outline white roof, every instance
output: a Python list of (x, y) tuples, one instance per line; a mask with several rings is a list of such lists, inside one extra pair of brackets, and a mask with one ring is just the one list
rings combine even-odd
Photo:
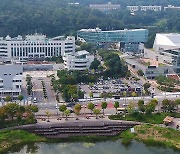
[(156, 34), (156, 36), (155, 41), (156, 45), (161, 45), (165, 46), (178, 47), (179, 49), (180, 45), (180, 34), (176, 33), (161, 34), (160, 33)]
[(90, 53), (85, 50), (82, 50), (75, 53), (79, 56), (80, 55), (86, 55)]

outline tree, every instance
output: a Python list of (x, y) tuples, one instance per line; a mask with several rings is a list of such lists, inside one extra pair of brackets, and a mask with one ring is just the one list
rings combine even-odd
[(152, 112), (154, 112), (156, 105), (154, 102), (150, 101), (146, 107), (145, 111), (147, 115), (148, 114), (152, 114)]
[(116, 109), (116, 115), (117, 113), (117, 108), (119, 108), (119, 102), (117, 101), (114, 102), (114, 106)]
[(173, 112), (175, 110), (176, 106), (177, 105), (175, 101), (167, 100), (169, 99), (164, 99), (162, 102), (163, 111), (166, 112)]
[(63, 115), (65, 110), (66, 112), (67, 108), (66, 105), (62, 104), (64, 105), (60, 105), (59, 107), (59, 111), (62, 112), (62, 117)]
[[(79, 115), (82, 107), (80, 104), (76, 104), (74, 108), (74, 111), (76, 115)], [(78, 120), (78, 118), (75, 119)]]
[(96, 119), (98, 119), (98, 113), (99, 115), (101, 110), (96, 108), (95, 108), (93, 111), (96, 116)]
[(19, 122), (20, 120), (21, 122), (22, 118), (23, 112), (24, 114), (26, 110), (24, 106), (19, 106), (18, 110), (16, 114)]
[(91, 114), (92, 112), (95, 107), (95, 105), (91, 102), (89, 103), (88, 104), (88, 109), (91, 110)]
[(142, 70), (139, 70), (137, 71), (138, 75), (143, 76), (144, 74)]
[(90, 69), (92, 69), (97, 70), (100, 64), (100, 63), (97, 59), (96, 57), (92, 63), (91, 62)]
[(66, 115), (66, 120), (69, 120), (67, 118), (70, 114), (70, 110), (66, 109), (64, 112), (65, 117)]
[(130, 94), (134, 97), (137, 97), (137, 93), (136, 92), (132, 92), (132, 94)]
[(104, 115), (104, 111), (107, 107), (107, 102), (102, 102), (101, 105), (101, 107), (103, 111), (103, 115)]
[(24, 96), (23, 95), (19, 95), (18, 98), (18, 100), (22, 101), (24, 98)]
[(93, 98), (93, 92), (91, 90), (89, 93), (89, 97), (92, 98)]
[(12, 97), (10, 96), (6, 96), (5, 99), (6, 102), (8, 102), (12, 101)]
[(131, 114), (134, 112), (135, 107), (135, 103), (131, 101), (128, 105), (127, 108), (128, 113)]
[(139, 100), (138, 103), (138, 107), (141, 112), (144, 112), (145, 111), (144, 100)]
[(49, 119), (52, 114), (48, 111), (45, 111), (46, 115), (48, 118), (47, 122), (50, 122)]
[(0, 110), (0, 123), (3, 124), (7, 115), (6, 116), (6, 112), (5, 107), (1, 107)]
[(26, 106), (26, 109), (30, 111), (31, 112), (35, 113), (39, 111), (38, 107), (36, 106), (38, 105), (30, 105)]
[(143, 86), (145, 91), (147, 91), (148, 87), (149, 89), (151, 85), (150, 83), (145, 83)]
[(19, 105), (15, 103), (10, 103), (6, 105), (5, 108), (6, 113), (11, 117), (12, 120), (12, 122), (14, 117), (18, 111), (19, 107)]

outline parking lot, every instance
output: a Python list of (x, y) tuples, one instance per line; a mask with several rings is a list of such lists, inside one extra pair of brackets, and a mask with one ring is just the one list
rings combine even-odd
[(131, 81), (127, 80), (126, 81), (119, 79), (110, 79), (106, 80), (100, 80), (97, 82), (93, 84), (85, 85), (87, 84), (80, 84), (80, 88), (87, 94), (85, 95), (89, 95), (90, 91), (91, 92), (96, 95), (96, 94), (107, 93), (115, 93), (113, 94), (120, 93), (126, 91), (133, 92), (133, 91), (137, 92), (141, 92), (142, 88), (142, 85), (136, 81), (132, 80)]

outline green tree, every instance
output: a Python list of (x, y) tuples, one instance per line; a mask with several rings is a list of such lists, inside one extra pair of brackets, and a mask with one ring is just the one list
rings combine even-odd
[(119, 108), (119, 103), (120, 102), (116, 101), (114, 102), (114, 106), (116, 110), (116, 115), (117, 113), (117, 108)]
[[(82, 108), (83, 107), (79, 104), (76, 104), (74, 108), (74, 111), (77, 116), (79, 115)], [(75, 119), (78, 120), (78, 118)]]
[(93, 98), (93, 92), (91, 90), (89, 93), (89, 97), (92, 98)]
[(132, 92), (131, 96), (132, 94), (132, 97), (137, 97), (137, 93), (136, 92)]
[(99, 115), (101, 110), (96, 108), (95, 108), (93, 111), (96, 116), (96, 119), (98, 119), (98, 113)]
[(59, 111), (62, 112), (62, 116), (63, 118), (64, 110), (65, 112), (67, 110), (67, 106), (64, 104), (59, 106)]
[(48, 111), (45, 111), (45, 113), (48, 118), (47, 122), (51, 122), (50, 121), (49, 119), (52, 114)]
[(128, 113), (131, 114), (134, 112), (135, 108), (135, 103), (131, 101), (128, 105), (127, 108)]
[(107, 107), (107, 102), (102, 102), (101, 105), (101, 107), (103, 111), (103, 115), (104, 115), (104, 111)]
[(7, 118), (7, 114), (5, 108), (6, 107), (1, 107), (0, 110), (0, 123), (3, 124), (5, 120), (6, 116)]
[(15, 103), (10, 103), (5, 106), (5, 110), (9, 117), (10, 115), (11, 118), (13, 122), (13, 119), (18, 111), (19, 107), (19, 105)]
[(147, 91), (148, 87), (149, 89), (151, 85), (150, 83), (145, 83), (143, 86), (145, 91)]
[(138, 107), (141, 112), (144, 112), (145, 111), (144, 100), (139, 100), (138, 103)]
[(146, 107), (145, 111), (147, 115), (148, 114), (149, 115), (153, 113), (151, 112), (154, 112), (156, 105), (155, 103), (150, 101)]
[(68, 118), (67, 118), (70, 114), (70, 110), (66, 109), (64, 112), (65, 117), (66, 115), (66, 120), (68, 120)]
[(97, 70), (100, 64), (100, 63), (97, 59), (96, 57), (92, 63), (91, 62), (90, 69), (92, 69)]
[(163, 111), (166, 112), (173, 112), (175, 109), (177, 105), (175, 101), (167, 100), (169, 99), (164, 99), (162, 102)]
[(22, 101), (24, 98), (24, 96), (23, 95), (19, 95), (18, 98), (18, 100)]
[(88, 109), (91, 110), (91, 114), (92, 112), (93, 111), (95, 107), (94, 103), (90, 102), (89, 104), (88, 102)]
[(26, 110), (24, 106), (19, 106), (17, 113), (16, 113), (18, 121), (21, 121), (22, 120), (23, 112), (24, 114)]
[(138, 75), (143, 76), (144, 74), (142, 70), (139, 70), (137, 71)]
[(37, 106), (38, 105), (29, 105), (25, 107), (27, 108), (26, 109), (31, 112), (35, 113), (39, 111), (39, 110)]
[(10, 96), (6, 96), (5, 99), (6, 102), (8, 102), (12, 101), (12, 97)]

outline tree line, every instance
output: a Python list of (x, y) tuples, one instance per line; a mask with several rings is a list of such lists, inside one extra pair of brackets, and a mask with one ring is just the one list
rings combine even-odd
[[(77, 5), (79, 6), (69, 5), (68, 3), (73, 1), (57, 0), (0, 0), (0, 25), (1, 23), (0, 32), (0, 36), (4, 36), (8, 35), (15, 36), (20, 35), (31, 34), (35, 32), (43, 33), (50, 37), (61, 35), (72, 35), (76, 36), (77, 30), (84, 28), (92, 28), (99, 27), (103, 30), (108, 30), (129, 28), (146, 28), (150, 30), (149, 40), (146, 46), (148, 47), (152, 47), (155, 35), (158, 32), (180, 32), (180, 11), (167, 11), (155, 12), (151, 11), (141, 12), (136, 12), (136, 15), (131, 15), (129, 11), (125, 9), (116, 10), (106, 14), (97, 10), (92, 10), (87, 6)], [(135, 5), (142, 4), (162, 4), (162, 1), (137, 1), (135, 0), (131, 2)], [(121, 0), (116, 2), (124, 3), (129, 5), (130, 1)], [(178, 0), (175, 0), (168, 4), (175, 4), (180, 5)], [(169, 0), (166, 0), (165, 3), (169, 3)], [(86, 1), (81, 1), (79, 2), (83, 3)]]

